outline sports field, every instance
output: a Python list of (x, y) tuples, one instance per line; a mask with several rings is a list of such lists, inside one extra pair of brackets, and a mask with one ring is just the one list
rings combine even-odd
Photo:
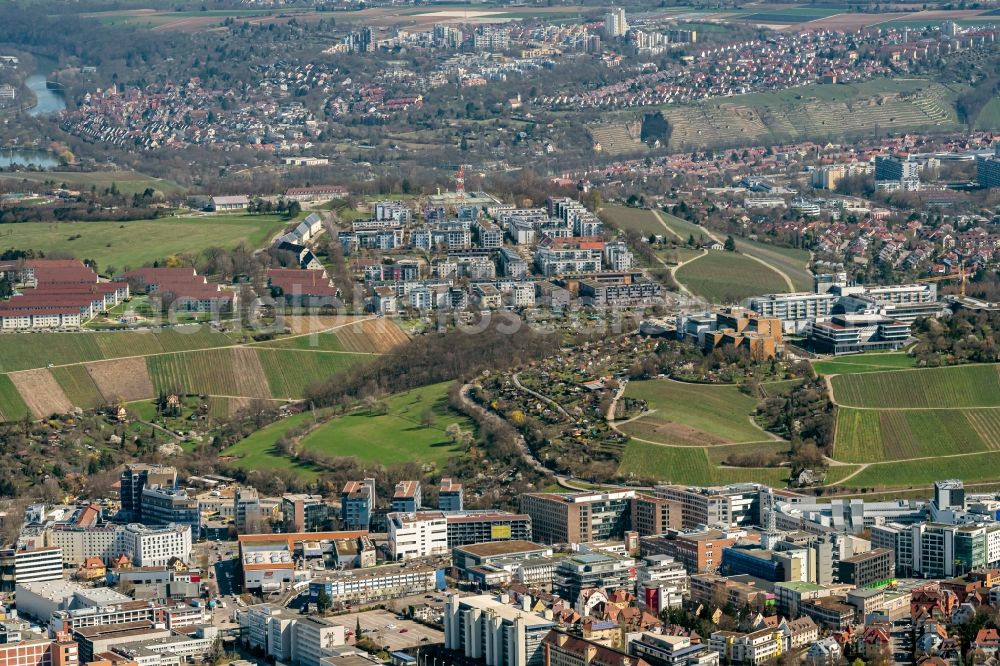
[(789, 291), (787, 283), (777, 272), (755, 260), (738, 253), (719, 251), (711, 251), (704, 256), (680, 267), (676, 272), (676, 279), (693, 292), (713, 303), (722, 304), (734, 304), (752, 296), (769, 293), (779, 293)]
[(244, 242), (256, 248), (261, 246), (287, 224), (283, 217), (275, 215), (221, 215), (120, 222), (33, 222), (0, 226), (0, 248), (17, 248), (69, 255), (81, 259), (94, 259), (100, 272), (111, 264), (119, 270), (138, 267), (174, 254), (197, 253), (213, 245), (230, 249)]

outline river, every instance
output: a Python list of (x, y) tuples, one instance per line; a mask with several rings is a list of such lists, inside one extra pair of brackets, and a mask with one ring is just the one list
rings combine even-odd
[(55, 113), (65, 110), (66, 106), (62, 91), (50, 90), (46, 84), (47, 76), (57, 67), (57, 62), (51, 58), (36, 57), (38, 71), (27, 78), (25, 85), (36, 95), (37, 103), (29, 109), (29, 113), (34, 116)]

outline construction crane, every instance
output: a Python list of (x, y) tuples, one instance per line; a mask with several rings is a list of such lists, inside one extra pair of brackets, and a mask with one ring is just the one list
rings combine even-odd
[(916, 282), (921, 283), (938, 282), (956, 279), (960, 279), (960, 296), (964, 298), (966, 294), (966, 287), (969, 276), (965, 269), (964, 263), (959, 265), (958, 272), (956, 273), (946, 275), (922, 278), (918, 278)]

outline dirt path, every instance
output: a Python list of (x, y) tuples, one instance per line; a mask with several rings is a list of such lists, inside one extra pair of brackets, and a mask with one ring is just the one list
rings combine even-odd
[(868, 468), (870, 464), (861, 464), (859, 468), (854, 472), (833, 484), (824, 484), (823, 488), (824, 487), (838, 486), (849, 480), (853, 478)]

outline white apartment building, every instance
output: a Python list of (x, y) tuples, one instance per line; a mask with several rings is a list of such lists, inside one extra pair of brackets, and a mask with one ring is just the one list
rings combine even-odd
[(171, 525), (164, 527), (148, 527), (137, 524), (131, 524), (124, 527), (120, 533), (123, 550), (130, 558), (135, 566), (166, 566), (174, 557), (186, 563), (189, 562), (192, 549), (192, 537), (190, 525)]
[(390, 551), (394, 560), (403, 560), (447, 554), (449, 552), (447, 536), (447, 518), (441, 511), (423, 511), (412, 513), (390, 513), (387, 518), (388, 526), (388, 539)]

